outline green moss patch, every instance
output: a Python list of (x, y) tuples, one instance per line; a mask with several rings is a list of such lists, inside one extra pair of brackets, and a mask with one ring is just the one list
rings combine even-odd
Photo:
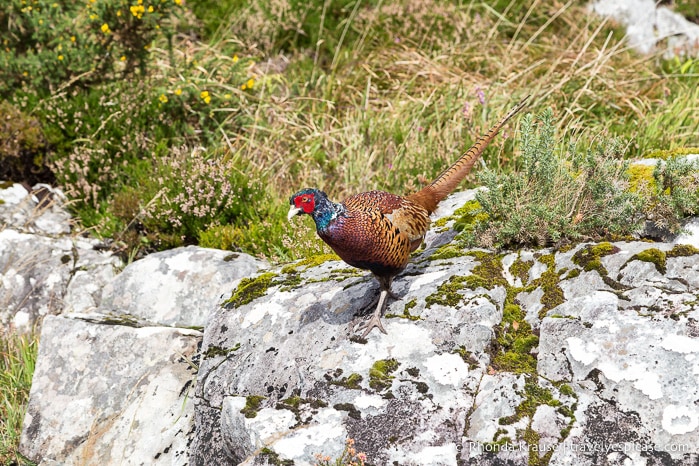
[(645, 165), (635, 164), (628, 167), (629, 180), (629, 191), (647, 195), (651, 195), (657, 191), (657, 184), (653, 175), (655, 168), (653, 165)]
[(601, 262), (601, 257), (619, 252), (619, 249), (608, 242), (602, 242), (596, 245), (587, 245), (579, 250), (573, 255), (572, 260), (573, 263), (581, 267), (586, 271), (596, 270), (601, 275), (608, 275), (606, 268), (605, 269)]
[(543, 318), (549, 310), (554, 308), (564, 302), (564, 297), (563, 290), (559, 287), (560, 277), (555, 268), (555, 258), (554, 254), (548, 254), (537, 259), (548, 266), (547, 270), (536, 280), (532, 284), (532, 285), (541, 287), (544, 293), (541, 299), (543, 307), (539, 312), (539, 317)]
[(629, 259), (629, 261), (637, 260), (645, 262), (649, 262), (654, 264), (656, 269), (659, 272), (664, 275), (666, 272), (666, 260), (667, 256), (665, 252), (655, 248), (650, 248), (636, 254)]
[(661, 159), (666, 160), (674, 157), (686, 155), (699, 153), (699, 148), (695, 147), (680, 147), (675, 149), (663, 150), (656, 150), (649, 153), (644, 156), (644, 158), (651, 159)]
[(461, 207), (455, 210), (453, 214), (436, 220), (433, 224), (436, 227), (444, 227), (450, 221), (454, 221), (454, 227), (456, 231), (471, 230), (477, 223), (487, 221), (488, 215), (484, 213), (479, 202), (475, 200), (472, 200), (467, 202)]
[(682, 244), (678, 244), (673, 247), (670, 251), (666, 252), (666, 257), (686, 257), (695, 255), (699, 254), (699, 249), (693, 246), (689, 245)]
[(263, 396), (254, 395), (246, 396), (246, 404), (244, 408), (240, 412), (247, 418), (254, 418), (257, 414), (261, 408), (262, 402), (267, 398)]
[(382, 391), (390, 387), (394, 377), (391, 375), (400, 365), (396, 359), (390, 358), (391, 359), (379, 360), (375, 362), (369, 372), (369, 386), (376, 391)]
[(402, 318), (407, 319), (412, 321), (416, 321), (422, 319), (418, 316), (412, 315), (409, 310), (413, 309), (417, 304), (417, 299), (413, 299), (406, 303), (402, 314), (387, 313), (384, 318)]
[(287, 273), (296, 272), (299, 268), (304, 267), (304, 270), (315, 267), (323, 263), (330, 261), (340, 261), (340, 257), (333, 253), (328, 254), (320, 254), (309, 257), (294, 263), (285, 265), (281, 270), (282, 273)]
[(353, 373), (348, 376), (342, 377), (343, 371), (340, 367), (331, 374), (327, 374), (324, 376), (326, 380), (329, 384), (334, 385), (341, 386), (350, 389), (361, 389), (360, 383), (363, 381), (363, 377), (359, 374)]
[(240, 342), (233, 347), (231, 348), (225, 348), (218, 346), (210, 346), (203, 354), (204, 359), (209, 359), (221, 356), (225, 357), (241, 348)]
[(509, 269), (510, 273), (514, 276), (520, 279), (522, 284), (526, 285), (529, 279), (529, 272), (534, 264), (534, 261), (523, 261), (519, 255), (516, 260), (512, 264)]
[(445, 260), (450, 259), (456, 257), (461, 257), (465, 255), (465, 251), (456, 243), (448, 243), (438, 248), (430, 257), (429, 260)]
[(519, 374), (524, 373), (533, 375), (536, 371), (536, 358), (530, 351), (538, 345), (539, 339), (533, 332), (530, 324), (525, 319), (525, 313), (518, 304), (514, 303), (514, 296), (517, 292), (509, 292), (503, 311), (502, 323), (495, 327), (495, 339), (490, 343), (489, 351), (491, 358), (491, 364), (495, 369)]
[(572, 258), (572, 262), (581, 267), (586, 271), (596, 271), (605, 283), (614, 290), (624, 290), (628, 288), (608, 276), (608, 272), (601, 262), (602, 257), (619, 252), (620, 249), (608, 242), (602, 242), (596, 245), (587, 245), (576, 252)]
[(246, 278), (242, 279), (230, 298), (224, 303), (225, 307), (230, 308), (237, 308), (246, 304), (264, 295), (269, 287), (272, 285), (273, 280), (277, 275), (271, 272), (266, 272), (254, 278)]

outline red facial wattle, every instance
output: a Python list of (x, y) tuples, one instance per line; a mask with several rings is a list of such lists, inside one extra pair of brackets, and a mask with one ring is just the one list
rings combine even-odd
[(305, 214), (310, 214), (314, 211), (315, 207), (315, 202), (313, 194), (308, 194), (304, 195), (298, 196), (294, 199), (294, 203), (296, 207), (302, 209)]

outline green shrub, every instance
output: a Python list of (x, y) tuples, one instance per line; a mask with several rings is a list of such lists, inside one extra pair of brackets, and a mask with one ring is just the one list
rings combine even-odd
[(146, 76), (150, 46), (159, 34), (172, 35), (170, 18), (180, 10), (181, 0), (158, 1), (144, 4), (142, 0), (90, 0), (86, 2), (47, 0), (9, 0), (0, 13), (0, 36), (4, 46), (0, 51), (0, 95), (8, 96), (14, 88), (29, 87), (39, 90), (43, 93), (56, 91), (74, 85), (84, 86), (122, 78), (138, 71), (142, 76)]
[(650, 219), (658, 226), (668, 228), (671, 232), (676, 233), (680, 230), (683, 218), (699, 215), (699, 161), (690, 161), (680, 156), (676, 156), (664, 161), (659, 161), (653, 172), (654, 190), (646, 199), (645, 211)]
[(610, 235), (626, 235), (638, 230), (642, 217), (642, 203), (640, 195), (627, 190), (628, 180), (627, 163), (620, 159), (621, 147), (618, 141), (610, 141), (581, 153), (572, 144), (567, 154), (558, 149), (554, 136), (553, 113), (549, 108), (535, 119), (530, 114), (523, 117), (521, 127), (521, 166), (511, 173), (497, 173), (492, 170), (485, 171), (479, 177), (487, 188), (477, 194), (477, 199), (487, 217), (466, 238), (468, 242), (484, 246), (543, 245), (564, 240), (597, 239)]

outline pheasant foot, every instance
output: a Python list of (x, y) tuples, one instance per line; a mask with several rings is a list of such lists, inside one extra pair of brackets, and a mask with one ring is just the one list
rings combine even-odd
[(396, 297), (393, 293), (388, 290), (382, 290), (379, 297), (377, 306), (374, 312), (370, 318), (357, 326), (356, 330), (359, 331), (364, 330), (364, 331), (360, 338), (365, 338), (370, 333), (373, 328), (378, 328), (382, 333), (387, 334), (387, 333), (382, 324), (381, 317), (386, 306), (388, 296)]

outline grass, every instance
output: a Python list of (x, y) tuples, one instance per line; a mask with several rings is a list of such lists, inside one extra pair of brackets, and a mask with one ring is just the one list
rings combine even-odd
[(10, 331), (0, 331), (0, 465), (28, 465), (33, 464), (21, 455), (18, 449), (24, 416), (29, 394), (38, 348), (38, 339), (32, 334), (25, 334), (21, 335)]

